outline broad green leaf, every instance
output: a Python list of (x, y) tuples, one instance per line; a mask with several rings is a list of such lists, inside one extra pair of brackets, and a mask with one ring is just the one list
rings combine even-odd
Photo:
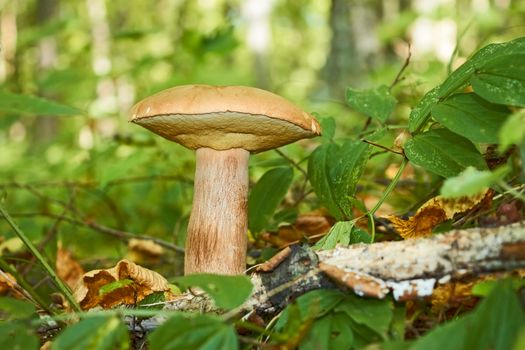
[(485, 169), (486, 165), (482, 156), (473, 144), (468, 140), (446, 129), (434, 129), (415, 136), (406, 142), (404, 150), (407, 157), (413, 164), (418, 165), (445, 178), (455, 176), (469, 166), (472, 166), (478, 169)]
[(388, 87), (384, 85), (382, 85), (376, 88), (363, 90), (359, 89), (348, 88), (346, 92), (346, 99), (348, 104), (354, 109), (368, 116), (379, 120), (385, 122), (396, 106), (397, 100), (392, 96)]
[[(298, 322), (304, 322), (308, 320), (324, 316), (340, 303), (345, 297), (343, 293), (337, 290), (320, 289), (318, 290), (311, 291), (297, 298), (295, 302), (287, 306), (283, 311), (276, 324), (275, 328), (279, 331), (284, 329), (287, 324), (293, 320), (298, 319)], [(295, 309), (299, 310), (299, 314), (295, 310)]]
[(353, 221), (340, 221), (335, 224), (330, 230), (325, 237), (318, 242), (313, 246), (313, 249), (318, 250), (323, 250), (332, 249), (339, 245), (347, 246), (351, 244), (358, 243), (370, 243), (371, 237), (364, 231), (354, 226), (355, 222)]
[[(496, 280), (486, 280), (475, 284), (472, 288), (471, 293), (475, 296), (481, 297), (485, 297), (489, 295), (502, 281)], [(509, 283), (514, 291), (518, 291), (525, 286), (525, 280), (520, 278), (509, 278), (507, 283)]]
[(342, 302), (335, 307), (335, 311), (345, 312), (349, 317), (357, 323), (367, 327), (371, 330), (380, 335), (385, 339), (386, 339), (393, 317), (393, 306), (391, 301), (389, 300), (366, 299), (349, 293)]
[(344, 220), (351, 217), (352, 202), (352, 198), (355, 194), (357, 184), (365, 167), (370, 151), (369, 145), (359, 141), (348, 141), (341, 146), (331, 143), (324, 144), (320, 146), (314, 151), (310, 157), (308, 167), (309, 178), (314, 190), (322, 204), (339, 220)]
[(498, 143), (498, 132), (509, 112), (507, 108), (489, 103), (473, 93), (462, 93), (453, 95), (444, 101), (435, 105), (431, 110), (432, 116), (443, 125), (455, 133), (465, 137), (473, 142), (482, 143)]
[(410, 114), (408, 123), (410, 132), (413, 133), (417, 131), (424, 125), (427, 120), (430, 113), (431, 108), (439, 101), (439, 86), (426, 93), (412, 110)]
[[(165, 301), (165, 293), (163, 292), (155, 292), (153, 293), (148, 295), (137, 304), (138, 308), (152, 309), (156, 309), (161, 310), (164, 306), (163, 302)], [(150, 304), (160, 304), (158, 305), (147, 306)], [(180, 295), (180, 290), (179, 293)]]
[(227, 276), (203, 273), (205, 274), (194, 274), (176, 278), (175, 282), (185, 288), (190, 287), (200, 287), (213, 298), (217, 307), (224, 309), (232, 309), (241, 305), (251, 294), (253, 286), (248, 277), (243, 275), (235, 276)]
[(525, 316), (522, 306), (509, 282), (505, 281), (493, 289), (489, 296), (484, 299), (473, 312), (463, 317), (436, 328), (416, 341), (412, 349), (417, 350), (438, 350), (445, 349), (449, 350), (472, 349), (491, 349), (498, 350), (511, 349), (516, 342), (520, 329), (525, 326)]
[(34, 305), (28, 302), (8, 297), (0, 297), (0, 314), (6, 319), (23, 319), (28, 318), (32, 316), (36, 316), (36, 309)]
[(441, 188), (441, 196), (449, 198), (467, 196), (472, 196), (482, 192), (492, 185), (503, 179), (503, 178), (509, 171), (508, 167), (500, 167), (492, 172), (488, 170), (478, 170), (472, 167), (467, 167), (465, 170), (456, 176), (446, 179)]
[(355, 222), (353, 221), (339, 221), (334, 225), (326, 235), (313, 246), (313, 249), (318, 250), (322, 250), (331, 249), (335, 248), (337, 244), (345, 246), (349, 245), (351, 233), (353, 229)]
[(499, 150), (503, 152), (508, 149), (510, 145), (514, 144), (518, 144), (522, 143), (525, 139), (525, 108), (516, 112), (509, 116), (499, 131)]
[(52, 101), (44, 99), (39, 97), (17, 94), (4, 91), (0, 91), (0, 112), (5, 112), (21, 114), (27, 114), (45, 116), (74, 116), (83, 114), (83, 112), (75, 108)]
[[(511, 41), (499, 44), (491, 44), (481, 49), (448, 77), (443, 83), (430, 91), (425, 95), (411, 112), (409, 119), (409, 130), (412, 132), (419, 131), (428, 119), (431, 109), (435, 104), (454, 93), (464, 88), (469, 84), (471, 80), (478, 85), (478, 90), (474, 85), (474, 90), (481, 96), (490, 101), (512, 101), (518, 97), (514, 92), (509, 94), (511, 99), (504, 95), (504, 92), (511, 88), (511, 86), (521, 89), (523, 80), (522, 78), (522, 69), (517, 70), (513, 70), (512, 76), (517, 72), (519, 77), (513, 76), (511, 80), (507, 79), (502, 79), (498, 80), (496, 86), (492, 86), (493, 82), (492, 78), (487, 78), (487, 72), (492, 72), (494, 67), (498, 67), (505, 62), (518, 62), (513, 57), (525, 55), (525, 36)], [(486, 82), (481, 82), (480, 79), (486, 79)], [(483, 74), (478, 78), (477, 73)]]
[(341, 146), (337, 160), (330, 172), (330, 176), (333, 187), (333, 191), (335, 199), (339, 208), (341, 208), (345, 217), (350, 218), (352, 215), (352, 199), (355, 195), (358, 182), (363, 172), (370, 155), (370, 146), (364, 142), (351, 140), (346, 142)]
[(501, 56), (483, 64), (473, 75), (471, 82), (474, 91), (488, 101), (495, 103), (521, 107), (525, 107), (525, 52), (521, 53)]
[(148, 337), (150, 350), (237, 350), (239, 346), (235, 331), (233, 326), (222, 321), (219, 317), (210, 315), (191, 315), (176, 314), (170, 318), (158, 328)]
[(0, 349), (11, 350), (35, 350), (39, 349), (40, 345), (39, 339), (32, 329), (25, 324), (20, 322), (0, 322)]
[(320, 118), (320, 123), (322, 131), (322, 139), (327, 141), (331, 141), (335, 135), (336, 127), (335, 119), (332, 117), (325, 117), (321, 119)]
[(71, 349), (86, 350), (100, 350), (129, 349), (129, 344), (128, 331), (121, 320), (117, 317), (113, 316), (94, 316), (82, 319), (81, 321), (65, 329), (52, 343), (52, 350), (67, 350)]
[(331, 177), (331, 171), (335, 166), (339, 153), (340, 147), (333, 143), (327, 143), (321, 145), (314, 150), (309, 159), (308, 168), (308, 173), (309, 179), (316, 194), (323, 206), (327, 208), (329, 212), (337, 218), (341, 220), (344, 216), (335, 199), (333, 183)]
[(347, 314), (341, 313), (330, 313), (315, 321), (307, 334), (303, 339), (299, 346), (299, 350), (313, 350), (324, 349), (328, 350), (332, 349), (336, 350), (343, 349), (350, 349), (353, 344), (353, 334)]
[(124, 287), (133, 283), (134, 283), (134, 281), (130, 279), (123, 279), (117, 281), (111, 282), (103, 286), (99, 289), (99, 295), (102, 296), (111, 292), (117, 289)]
[(267, 228), (271, 221), (273, 215), (286, 194), (293, 180), (293, 170), (289, 167), (279, 167), (270, 170), (265, 173), (251, 190), (248, 201), (248, 216), (249, 228), (252, 233), (257, 233)]

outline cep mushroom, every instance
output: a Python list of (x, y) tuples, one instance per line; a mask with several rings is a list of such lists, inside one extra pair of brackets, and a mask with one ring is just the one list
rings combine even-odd
[(267, 91), (251, 87), (231, 86), (186, 85), (168, 89), (140, 101), (131, 110), (130, 121), (140, 125), (161, 136), (196, 151), (196, 166), (193, 205), (188, 227), (184, 264), (185, 274), (199, 273), (240, 274), (244, 272), (246, 260), (247, 236), (248, 159), (250, 154), (273, 149), (300, 139), (320, 135), (320, 126), (313, 117), (285, 99)]

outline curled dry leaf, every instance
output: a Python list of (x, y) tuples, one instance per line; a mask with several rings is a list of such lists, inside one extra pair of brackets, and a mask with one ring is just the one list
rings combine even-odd
[(3, 272), (3, 270), (1, 274), (0, 272), (0, 295), (6, 295), (10, 293), (12, 293), (14, 297), (19, 298), (23, 298), (23, 296), (16, 288), (16, 279), (8, 272)]
[(315, 238), (319, 238), (329, 231), (335, 222), (335, 219), (331, 216), (316, 212), (310, 213), (298, 216), (294, 224), (292, 225), (283, 225), (279, 227), (277, 234), (273, 234), (266, 232), (261, 234), (261, 238), (276, 247), (285, 247), (291, 243), (301, 241), (306, 237)]
[(449, 219), (452, 219), (455, 215), (478, 209), (487, 205), (492, 201), (493, 191), (489, 189), (484, 192), (474, 196), (455, 198), (444, 198), (440, 196), (436, 196), (428, 201), (419, 208), (415, 215), (406, 220), (393, 216), (388, 217), (394, 226), (396, 230), (404, 239), (423, 237), (431, 235), (433, 228), (439, 224)]
[(55, 265), (57, 274), (69, 287), (73, 289), (77, 284), (79, 280), (85, 272), (81, 265), (74, 259), (71, 253), (59, 245), (57, 252), (56, 261)]
[[(99, 306), (107, 309), (120, 304), (132, 305), (138, 303), (147, 296), (155, 292), (164, 292), (169, 295), (169, 289), (168, 281), (162, 276), (156, 272), (142, 267), (134, 263), (127, 260), (121, 260), (113, 268), (102, 270), (93, 270), (86, 273), (79, 282), (74, 291), (75, 298), (84, 310)], [(107, 284), (124, 280), (131, 280), (132, 283), (122, 285), (117, 288), (106, 293), (101, 293), (100, 289)]]

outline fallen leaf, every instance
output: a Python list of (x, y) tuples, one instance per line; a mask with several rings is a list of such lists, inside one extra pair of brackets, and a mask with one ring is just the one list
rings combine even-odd
[[(100, 305), (103, 308), (110, 308), (122, 304), (129, 305), (133, 305), (143, 300), (146, 296), (156, 292), (164, 292), (171, 297), (168, 281), (162, 276), (156, 272), (142, 267), (128, 260), (122, 260), (117, 263), (115, 267), (109, 269), (93, 270), (86, 273), (79, 282), (74, 291), (75, 298), (84, 310), (90, 309)], [(134, 282), (130, 284), (125, 284), (106, 293), (101, 293), (100, 289), (106, 285), (117, 281), (130, 280)]]
[(300, 241), (308, 237), (316, 238), (315, 237), (321, 238), (322, 234), (327, 233), (334, 224), (336, 220), (332, 217), (322, 213), (312, 212), (314, 213), (305, 214), (298, 217), (293, 225), (284, 225), (279, 227), (277, 234), (274, 234), (266, 232), (261, 234), (260, 237), (274, 246), (280, 248), (288, 245), (291, 243)]
[(428, 201), (419, 208), (415, 215), (406, 220), (398, 217), (392, 216), (386, 217), (391, 221), (399, 235), (405, 239), (431, 236), (433, 228), (445, 221), (451, 219), (457, 214), (463, 213), (483, 207), (491, 202), (494, 193), (491, 189), (474, 196), (454, 198), (444, 198), (440, 196), (436, 196)]
[(70, 288), (74, 288), (77, 284), (79, 280), (85, 272), (81, 265), (74, 259), (71, 253), (65, 249), (59, 244), (57, 252), (56, 261), (55, 265), (57, 274)]
[(28, 298), (24, 295), (24, 291), (20, 285), (19, 286), (16, 279), (14, 276), (7, 272), (0, 270), (0, 295), (8, 295), (17, 299), (24, 299)]

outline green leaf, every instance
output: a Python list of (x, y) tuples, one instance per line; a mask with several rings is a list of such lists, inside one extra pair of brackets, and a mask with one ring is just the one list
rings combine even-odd
[[(165, 304), (161, 304), (165, 301), (165, 293), (161, 291), (162, 292), (155, 292), (148, 295), (136, 305), (140, 308), (156, 310), (160, 310), (163, 309), (164, 305)], [(152, 304), (156, 304), (159, 303), (159, 305), (148, 306), (146, 305)]]
[(114, 316), (109, 317), (105, 316), (94, 316), (85, 318), (74, 325), (67, 328), (53, 341), (52, 350), (67, 350), (71, 349), (86, 350), (100, 350), (129, 349), (128, 331), (120, 319)]
[(328, 144), (323, 144), (316, 148), (309, 159), (308, 168), (308, 173), (309, 179), (317, 196), (322, 204), (327, 208), (329, 212), (337, 218), (340, 219), (344, 216), (336, 201), (334, 194), (334, 188), (330, 174), (331, 170), (335, 165), (335, 163), (339, 154), (340, 147), (333, 143), (326, 143)]
[(437, 104), (431, 109), (431, 113), (434, 118), (443, 125), (455, 133), (465, 137), (473, 142), (484, 143), (498, 143), (498, 132), (509, 112), (507, 108), (489, 103), (473, 93), (454, 94), (443, 102)]
[(194, 274), (176, 278), (175, 282), (185, 288), (193, 286), (194, 287), (200, 287), (213, 298), (217, 307), (224, 309), (232, 309), (241, 305), (251, 294), (253, 286), (249, 278), (243, 275), (235, 276), (227, 276), (203, 273), (205, 274)]
[(36, 315), (36, 310), (35, 306), (31, 303), (24, 301), (8, 297), (0, 297), (0, 312), (1, 318), (5, 320), (18, 319), (23, 319), (31, 317)]
[(311, 350), (324, 349), (328, 350), (332, 349), (336, 350), (341, 349), (350, 349), (354, 343), (353, 334), (347, 314), (342, 313), (330, 313), (315, 321), (307, 334), (300, 343), (299, 348), (301, 350)]
[(112, 282), (106, 284), (99, 289), (99, 295), (102, 296), (107, 294), (117, 289), (124, 287), (133, 283), (134, 283), (134, 281), (129, 279), (124, 279)]
[(351, 217), (352, 201), (352, 197), (355, 195), (357, 184), (365, 167), (370, 151), (369, 145), (359, 141), (355, 141), (349, 140), (341, 146), (332, 143), (319, 146), (312, 154), (309, 160), (308, 169), (309, 178), (314, 190), (322, 204), (339, 220), (344, 220)]
[[(525, 36), (509, 42), (498, 44), (491, 44), (481, 49), (448, 77), (443, 83), (430, 91), (425, 95), (411, 112), (409, 119), (409, 130), (413, 133), (420, 130), (424, 125), (428, 119), (431, 108), (440, 101), (461, 89), (465, 88), (472, 79), (478, 86), (478, 91), (474, 85), (475, 92), (489, 101), (506, 101), (510, 104), (517, 97), (514, 92), (509, 93), (511, 98), (501, 95), (512, 87), (517, 87), (521, 89), (521, 83), (517, 82), (498, 80), (496, 86), (490, 86), (494, 83), (490, 79), (485, 83), (478, 81), (483, 79), (486, 75), (490, 75), (493, 67), (498, 67), (505, 62), (516, 62), (513, 56), (520, 56), (525, 54)], [(522, 77), (522, 70), (513, 70), (512, 76), (516, 73)], [(523, 81), (523, 78), (514, 78), (512, 79)], [(483, 75), (477, 76), (478, 72)], [(522, 99), (525, 95), (521, 94)]]
[(216, 316), (208, 315), (200, 315), (192, 316), (180, 314), (176, 314), (170, 318), (158, 328), (148, 337), (150, 350), (186, 350), (190, 349), (201, 350), (237, 350), (239, 346), (235, 331), (232, 325), (226, 323)]
[(18, 322), (0, 322), (0, 349), (19, 350), (35, 350), (39, 349), (40, 345), (39, 339), (32, 329), (25, 324)]
[(334, 138), (336, 129), (336, 125), (335, 120), (333, 117), (323, 117), (325, 118), (318, 119), (320, 123), (322, 131), (322, 136), (321, 134), (322, 139), (326, 141), (330, 141)]
[(390, 300), (365, 299), (349, 293), (340, 304), (336, 306), (335, 311), (345, 312), (349, 317), (357, 323), (366, 327), (383, 337), (383, 339), (387, 339), (387, 335), (393, 318), (393, 306)]
[(355, 222), (353, 221), (340, 221), (335, 224), (330, 230), (325, 237), (324, 237), (312, 247), (316, 250), (323, 250), (332, 249), (339, 245), (347, 246), (351, 244), (358, 243), (370, 243), (371, 237), (364, 231), (354, 226)]
[(500, 141), (499, 150), (503, 152), (508, 149), (510, 145), (515, 144), (521, 144), (525, 139), (525, 108), (516, 112), (509, 116), (499, 131), (499, 143)]
[(462, 172), (456, 176), (446, 179), (441, 188), (441, 196), (449, 198), (467, 196), (471, 196), (482, 192), (492, 185), (503, 179), (504, 176), (508, 173), (509, 168), (505, 166), (497, 169), (492, 172), (488, 170), (481, 171), (469, 166)]
[(334, 196), (339, 206), (342, 210), (346, 217), (350, 218), (352, 215), (352, 200), (356, 192), (358, 182), (364, 170), (370, 154), (370, 146), (364, 142), (351, 140), (344, 143), (341, 147), (338, 157), (338, 159), (330, 173), (331, 180), (333, 185)]
[[(486, 280), (475, 284), (472, 288), (471, 292), (473, 296), (485, 297), (489, 295), (494, 289), (502, 283), (498, 280)], [(509, 283), (515, 292), (519, 291), (521, 288), (525, 287), (525, 280), (520, 278), (509, 278), (507, 283)]]
[(488, 297), (482, 300), (473, 312), (463, 317), (436, 328), (416, 341), (412, 349), (417, 350), (438, 350), (446, 348), (447, 350), (474, 349), (491, 349), (498, 350), (511, 349), (516, 341), (520, 330), (525, 324), (525, 316), (522, 306), (515, 293), (510, 282), (505, 281), (494, 288)]
[(475, 72), (471, 80), (471, 83), (474, 91), (488, 101), (495, 103), (521, 107), (525, 107), (525, 52), (522, 53), (500, 56), (486, 63)]
[(431, 108), (439, 101), (439, 86), (426, 93), (423, 97), (418, 103), (411, 111), (408, 124), (409, 126), (409, 131), (412, 133), (416, 132), (424, 125), (427, 120), (430, 113)]
[(39, 97), (17, 94), (4, 91), (0, 91), (0, 112), (5, 112), (21, 114), (26, 114), (46, 116), (74, 116), (83, 114), (83, 112), (75, 108), (44, 99)]
[(248, 216), (249, 228), (252, 233), (257, 233), (267, 228), (271, 221), (273, 215), (286, 194), (293, 180), (293, 170), (289, 167), (279, 167), (270, 170), (265, 173), (251, 190), (248, 201)]
[[(297, 320), (300, 323), (305, 322), (310, 319), (321, 317), (325, 315), (337, 306), (344, 298), (344, 294), (336, 290), (321, 289), (317, 290), (311, 291), (297, 298), (295, 302), (287, 306), (283, 311), (275, 326), (278, 331), (283, 329), (289, 322)], [(294, 308), (298, 309), (301, 313), (294, 312)]]
[(358, 89), (348, 88), (346, 92), (346, 99), (348, 104), (354, 109), (370, 117), (380, 120), (381, 122), (385, 122), (394, 109), (398, 101), (392, 96), (388, 87), (384, 85), (378, 87), (373, 89), (364, 89), (366, 90)]
[(406, 142), (404, 150), (407, 157), (411, 162), (439, 175), (445, 178), (455, 176), (469, 166), (472, 166), (478, 169), (486, 169), (486, 165), (482, 156), (473, 144), (468, 140), (446, 129), (434, 129), (415, 136)]

